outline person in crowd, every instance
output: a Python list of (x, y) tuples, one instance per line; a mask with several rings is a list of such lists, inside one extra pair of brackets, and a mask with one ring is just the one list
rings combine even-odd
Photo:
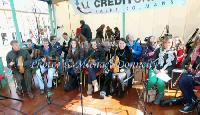
[(90, 28), (88, 24), (86, 24), (84, 20), (82, 20), (80, 21), (81, 27), (80, 26), (81, 30), (81, 34), (85, 37), (86, 37), (86, 39), (88, 42), (89, 44), (92, 39), (92, 33)]
[(64, 40), (62, 43), (62, 50), (64, 53), (64, 58), (65, 60), (68, 52), (68, 46), (69, 46), (72, 39), (71, 37), (70, 39), (68, 35), (65, 31), (62, 35), (62, 36)]
[(198, 35), (195, 40), (185, 59), (184, 59), (182, 67), (189, 71), (186, 72), (188, 73), (184, 73), (180, 79), (179, 82), (179, 87), (183, 95), (183, 97), (181, 101), (184, 103), (184, 107), (179, 110), (180, 112), (184, 113), (188, 113), (193, 111), (198, 102), (197, 100), (197, 96), (195, 94), (193, 90), (195, 85), (199, 86), (200, 80), (200, 35)]
[(142, 54), (142, 47), (141, 47), (139, 39), (134, 39), (133, 35), (129, 34), (129, 36), (128, 34), (126, 38), (128, 42), (127, 46), (131, 49), (133, 56), (133, 61), (135, 62), (139, 62)]
[(76, 40), (72, 40), (69, 48), (67, 57), (66, 61), (68, 69), (67, 67), (67, 71), (70, 78), (71, 86), (72, 89), (76, 88), (78, 85), (78, 77), (80, 73), (79, 70), (80, 69), (78, 63), (79, 65), (79, 63), (81, 59), (80, 47), (77, 41)]
[(36, 75), (39, 85), (41, 95), (42, 94), (44, 94), (44, 87), (45, 89), (44, 83), (43, 76), (44, 78), (44, 73), (47, 72), (48, 72), (47, 75), (48, 82), (47, 85), (47, 91), (50, 92), (52, 87), (52, 85), (53, 77), (56, 71), (56, 67), (57, 69), (59, 65), (58, 63), (54, 64), (58, 59), (59, 61), (59, 56), (56, 50), (56, 49), (53, 48), (49, 42), (50, 41), (46, 38), (44, 38), (43, 41), (43, 45), (40, 49), (42, 58), (43, 65), (42, 63), (39, 67), (40, 68), (36, 70)]
[(162, 46), (155, 51), (154, 57), (154, 61), (156, 62), (154, 70), (150, 70), (149, 73), (148, 88), (148, 90), (151, 90), (156, 84), (157, 88), (157, 92), (156, 98), (154, 102), (154, 104), (160, 104), (161, 100), (164, 96), (165, 83), (164, 79), (158, 78), (158, 76), (156, 75), (162, 74), (162, 76), (166, 75), (170, 76), (171, 75), (171, 71), (175, 68), (176, 64), (176, 57), (175, 50), (171, 47), (173, 47), (173, 39), (169, 36), (164, 36)]
[(62, 53), (62, 47), (60, 43), (57, 41), (61, 40), (55, 36), (50, 36), (50, 42), (53, 48), (56, 49), (56, 50), (60, 56)]
[[(93, 39), (91, 42), (91, 48), (89, 48), (88, 53), (88, 62), (89, 66), (88, 69), (88, 89), (87, 94), (90, 95), (91, 95), (93, 91), (95, 92), (99, 91), (99, 87), (96, 77), (97, 77), (96, 74), (98, 72), (102, 69), (101, 68), (97, 66), (94, 65), (98, 65), (96, 64), (101, 63), (105, 61), (105, 53), (103, 49), (98, 47), (96, 39)], [(93, 88), (94, 86), (94, 90)]]
[[(123, 70), (125, 71), (126, 75), (126, 76), (130, 76), (131, 74), (131, 69), (133, 60), (132, 59), (132, 53), (131, 51), (126, 44), (126, 40), (123, 38), (121, 38), (118, 43), (118, 47), (115, 50), (115, 52), (113, 52), (112, 57), (113, 55), (112, 62), (109, 67), (108, 65), (109, 70), (108, 74), (105, 76), (105, 80), (103, 84), (103, 87), (100, 93), (100, 97), (103, 98), (107, 95), (109, 95), (111, 91), (110, 90), (110, 84), (114, 74), (118, 73)], [(121, 97), (123, 96), (122, 90), (121, 88), (122, 93), (121, 91), (121, 94), (120, 92), (118, 96)], [(128, 84), (129, 86), (133, 83), (132, 82), (130, 79)], [(117, 61), (118, 59), (116, 58), (119, 58), (119, 62), (121, 62), (117, 64), (116, 60)], [(128, 66), (126, 68), (125, 64), (127, 64), (128, 62)], [(116, 63), (116, 67), (111, 66), (114, 64), (115, 65)]]
[(143, 62), (151, 62), (154, 58), (154, 54), (157, 48), (157, 40), (155, 36), (150, 36), (146, 38), (145, 37), (145, 41), (146, 43), (143, 49), (142, 54)]
[(107, 25), (105, 35), (105, 39), (108, 39), (108, 41), (111, 41), (114, 34), (113, 30), (108, 26)]
[[(6, 59), (8, 67), (8, 68), (12, 69), (13, 74), (16, 76), (17, 86), (17, 87), (16, 91), (18, 95), (22, 95), (22, 82), (23, 78), (25, 80), (25, 84), (28, 95), (31, 99), (34, 98), (34, 97), (31, 90), (32, 78), (32, 76), (30, 68), (32, 62), (31, 57), (28, 51), (24, 49), (21, 49), (17, 40), (12, 40), (10, 43), (11, 47), (12, 45), (12, 50), (7, 54)], [(20, 65), (22, 66), (19, 66)]]
[(105, 26), (105, 24), (102, 24), (96, 31), (96, 39), (100, 39), (101, 43), (102, 42), (104, 38), (104, 34), (103, 34)]
[(114, 39), (116, 42), (120, 40), (120, 31), (117, 26), (116, 28), (115, 26), (114, 31)]
[(174, 36), (174, 47), (176, 50), (177, 60), (176, 64), (177, 62), (176, 67), (177, 68), (181, 68), (182, 66), (183, 61), (184, 57), (184, 49), (183, 44), (180, 37), (176, 36), (175, 38)]
[(75, 39), (78, 43), (80, 47), (81, 59), (81, 61), (84, 61), (84, 58), (87, 57), (88, 47), (88, 40), (87, 42), (86, 37), (81, 34), (81, 28), (77, 28), (76, 33), (76, 35)]
[[(60, 65), (59, 68), (59, 73), (58, 71), (59, 76), (63, 73), (63, 69), (62, 64), (63, 64), (63, 60), (61, 54), (62, 56), (62, 47), (60, 43), (57, 41), (61, 40), (55, 36), (50, 36), (50, 40), (51, 46), (55, 49), (56, 49), (57, 54), (58, 52)], [(71, 42), (70, 40), (69, 44)]]

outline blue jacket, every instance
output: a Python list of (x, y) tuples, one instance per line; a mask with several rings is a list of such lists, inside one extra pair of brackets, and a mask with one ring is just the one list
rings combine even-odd
[(54, 47), (60, 56), (62, 53), (62, 47), (59, 42), (55, 42), (57, 43), (53, 44), (53, 49)]
[(134, 41), (133, 45), (131, 46), (130, 42), (129, 44), (128, 42), (128, 46), (131, 50), (133, 54), (133, 58), (136, 59), (140, 59), (140, 58), (142, 54), (142, 48), (139, 42), (138, 41)]

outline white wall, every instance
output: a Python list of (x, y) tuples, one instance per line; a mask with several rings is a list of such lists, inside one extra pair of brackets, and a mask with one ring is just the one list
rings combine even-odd
[[(170, 33), (171, 33), (175, 36), (179, 36), (184, 37), (185, 42), (189, 37), (190, 37), (197, 27), (200, 27), (200, 1), (198, 0), (187, 0), (186, 4), (183, 6), (177, 6), (161, 8), (146, 10), (142, 11), (132, 12), (126, 13), (126, 33), (132, 33), (135, 37), (139, 37), (144, 38), (145, 36), (154, 35), (158, 37), (160, 36), (165, 26), (168, 24), (170, 29)], [(92, 14), (86, 15), (80, 14), (74, 11), (72, 7), (72, 5), (65, 1), (66, 2), (60, 2), (55, 5), (57, 26), (58, 25), (59, 26), (63, 25), (65, 27), (58, 30), (58, 35), (61, 35), (64, 31), (70, 34), (71, 32), (69, 24), (71, 23), (72, 27), (71, 29), (75, 31), (78, 26), (79, 28), (79, 22), (82, 18), (83, 19), (85, 20), (87, 24), (89, 24), (93, 32), (93, 38), (96, 34), (95, 30), (102, 24), (108, 25), (113, 28), (116, 26), (120, 28), (121, 32), (122, 30), (122, 14), (120, 13), (98, 14)], [(69, 13), (70, 15), (70, 21), (69, 18)], [(69, 10), (68, 8), (69, 5)]]

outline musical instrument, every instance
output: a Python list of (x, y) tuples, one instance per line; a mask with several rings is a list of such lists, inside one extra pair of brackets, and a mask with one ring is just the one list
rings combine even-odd
[(193, 43), (193, 39), (197, 34), (199, 30), (199, 29), (198, 27), (188, 41), (185, 46), (186, 46), (186, 53), (187, 55), (189, 51), (192, 46), (190, 45)]
[(111, 70), (113, 73), (118, 73), (119, 71), (119, 57), (115, 55), (116, 56), (112, 57), (112, 61)]
[(19, 73), (24, 74), (25, 71), (24, 66), (24, 58), (21, 56), (19, 56), (17, 62), (18, 60), (17, 64), (18, 70), (19, 68)]
[(96, 60), (94, 57), (90, 57), (88, 61), (89, 64), (93, 64), (97, 61)]
[(179, 81), (182, 76), (183, 73), (182, 72), (173, 84), (172, 86), (174, 87), (177, 86), (177, 85)]
[(59, 60), (57, 56), (56, 59), (54, 59), (51, 57), (45, 56), (44, 58), (46, 65), (48, 65), (49, 68), (53, 68), (54, 67), (58, 68), (57, 65), (58, 67)]
[(176, 80), (173, 85), (173, 87), (177, 86), (177, 85), (182, 77), (182, 74), (185, 73), (193, 73), (194, 75), (199, 72), (200, 68), (200, 64), (199, 63), (194, 71), (192, 68), (192, 64), (190, 64), (187, 66), (187, 70), (179, 75), (179, 76)]
[(41, 51), (38, 49), (32, 49), (31, 57), (34, 59), (35, 59), (41, 56)]

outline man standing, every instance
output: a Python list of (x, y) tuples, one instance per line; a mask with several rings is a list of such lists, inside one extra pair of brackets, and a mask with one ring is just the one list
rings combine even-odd
[[(14, 75), (16, 75), (17, 87), (16, 91), (18, 95), (21, 95), (22, 93), (22, 85), (21, 85), (23, 78), (25, 81), (25, 82), (28, 94), (29, 97), (32, 98), (34, 97), (31, 90), (32, 78), (32, 76), (30, 68), (31, 63), (31, 59), (30, 55), (28, 51), (24, 49), (20, 49), (20, 48), (19, 44), (17, 40), (12, 40), (10, 44), (12, 46), (12, 50), (7, 54), (6, 58), (8, 67), (12, 69)], [(20, 57), (23, 61), (24, 62), (19, 63), (20, 61), (19, 62)], [(21, 68), (25, 71), (20, 71), (20, 69)], [(22, 67), (18, 66), (20, 65), (24, 66)]]
[(80, 21), (81, 27), (81, 34), (86, 37), (87, 40), (89, 44), (92, 39), (92, 33), (90, 28), (89, 25), (85, 24), (85, 21), (83, 20)]
[(98, 39), (102, 42), (104, 39), (103, 30), (104, 32), (105, 24), (102, 24), (96, 31), (96, 39)]

